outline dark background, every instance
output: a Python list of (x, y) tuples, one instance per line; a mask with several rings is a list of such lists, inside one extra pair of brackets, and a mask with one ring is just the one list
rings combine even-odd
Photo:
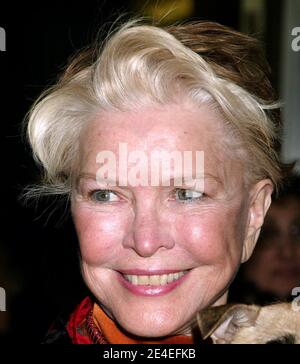
[[(7, 51), (0, 52), (1, 128), (1, 197), (0, 284), (7, 292), (7, 312), (0, 312), (0, 321), (8, 320), (2, 331), (1, 340), (18, 340), (40, 343), (48, 326), (60, 311), (69, 310), (85, 296), (86, 289), (81, 279), (78, 266), (78, 245), (70, 217), (64, 204), (52, 199), (40, 200), (38, 205), (34, 203), (24, 206), (18, 197), (25, 186), (37, 181), (39, 172), (31, 157), (29, 148), (22, 138), (21, 125), (23, 118), (34, 100), (47, 86), (53, 84), (69, 58), (74, 52), (91, 42), (97, 34), (99, 27), (106, 23), (106, 30), (120, 14), (126, 13), (123, 19), (128, 18), (143, 1), (109, 1), (61, 2), (56, 1), (31, 3), (27, 0), (25, 5), (12, 2), (0, 7), (0, 26), (6, 30)], [(278, 90), (280, 63), (281, 59), (279, 43), (281, 24), (282, 0), (267, 1), (265, 17), (266, 31), (259, 35), (266, 44), (266, 53), (273, 70), (273, 83)], [(242, 0), (223, 1), (217, 0), (195, 1), (195, 8), (190, 20), (201, 19), (217, 21), (240, 30), (240, 9)]]

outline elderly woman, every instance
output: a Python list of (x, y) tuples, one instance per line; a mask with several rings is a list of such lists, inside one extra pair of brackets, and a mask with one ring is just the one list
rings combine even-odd
[(81, 272), (91, 294), (75, 309), (61, 329), (61, 336), (53, 327), (48, 340), (62, 336), (75, 343), (193, 343), (192, 323), (198, 310), (226, 303), (228, 289), (241, 263), (248, 260), (256, 244), (265, 215), (270, 205), (272, 191), (280, 184), (280, 168), (275, 147), (278, 141), (276, 121), (278, 115), (267, 73), (267, 66), (256, 40), (215, 23), (202, 22), (164, 28), (129, 21), (109, 37), (101, 47), (97, 45), (77, 56), (68, 67), (57, 84), (40, 97), (33, 106), (28, 118), (28, 135), (34, 156), (44, 169), (42, 192), (67, 195), (79, 241)]

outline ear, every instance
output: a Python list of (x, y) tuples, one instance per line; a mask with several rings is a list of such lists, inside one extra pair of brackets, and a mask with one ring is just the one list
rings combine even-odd
[(254, 326), (259, 313), (260, 307), (255, 305), (235, 304), (230, 304), (222, 306), (210, 307), (197, 313), (197, 321), (203, 340), (210, 336), (215, 344), (227, 344), (231, 343), (236, 333), (243, 327), (247, 327)]
[(269, 179), (264, 179), (255, 184), (251, 189), (250, 194), (250, 202), (249, 209), (248, 222), (245, 240), (243, 246), (242, 258), (241, 262), (243, 263), (247, 261), (250, 257), (254, 249), (260, 233), (264, 220), (266, 214), (270, 206), (272, 201), (271, 197), (273, 190), (273, 182)]

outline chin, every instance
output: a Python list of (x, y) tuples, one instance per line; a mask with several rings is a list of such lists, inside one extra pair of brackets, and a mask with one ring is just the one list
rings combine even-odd
[(178, 331), (178, 326), (174, 324), (174, 320), (169, 320), (171, 321), (166, 320), (162, 323), (160, 319), (157, 317), (151, 320), (140, 320), (136, 318), (131, 320), (125, 320), (120, 319), (118, 321), (122, 328), (126, 330), (129, 333), (136, 336), (148, 338), (157, 338), (166, 336), (174, 334), (177, 329)]
[(158, 338), (173, 335), (174, 330), (170, 329), (167, 327), (149, 327), (149, 325), (146, 329), (145, 327), (140, 327), (131, 326), (123, 328), (129, 333), (135, 336), (147, 338)]

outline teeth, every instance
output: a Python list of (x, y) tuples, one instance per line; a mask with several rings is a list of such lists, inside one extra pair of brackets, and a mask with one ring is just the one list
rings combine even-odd
[(159, 275), (144, 276), (138, 275), (124, 275), (125, 279), (132, 283), (134, 285), (165, 285), (174, 281), (178, 279), (188, 272), (186, 271), (182, 271), (180, 272), (167, 274)]
[(160, 279), (159, 285), (164, 285), (168, 283), (168, 274), (164, 274), (158, 277), (160, 277), (159, 281)]

